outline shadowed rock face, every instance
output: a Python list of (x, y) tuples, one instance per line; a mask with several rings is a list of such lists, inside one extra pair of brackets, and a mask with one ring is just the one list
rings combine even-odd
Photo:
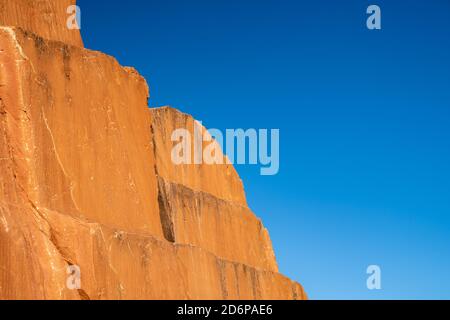
[[(21, 27), (0, 26), (0, 299), (299, 299), (307, 298), (301, 286), (279, 274), (268, 232), (247, 206), (241, 180), (231, 165), (174, 165), (171, 159), (171, 132), (182, 127), (192, 132), (195, 121), (189, 116), (171, 108), (147, 109), (149, 92), (146, 82), (134, 69), (121, 67), (112, 57), (82, 48), (81, 40), (58, 27), (63, 19), (59, 9), (71, 1), (0, 1), (0, 7), (14, 8), (0, 14), (0, 23)], [(71, 290), (67, 285), (67, 268), (73, 265), (80, 266), (82, 287)], [(36, 15), (23, 16), (45, 7), (48, 16), (54, 19), (51, 24), (41, 23)]]

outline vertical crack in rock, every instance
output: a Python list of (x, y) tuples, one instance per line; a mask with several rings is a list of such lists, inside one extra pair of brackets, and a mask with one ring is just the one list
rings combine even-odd
[(262, 296), (261, 291), (258, 274), (257, 274), (256, 270), (248, 268), (249, 267), (244, 266), (244, 269), (249, 272), (250, 272), (252, 286), (253, 294), (254, 299), (261, 299)]
[(226, 269), (225, 262), (221, 260), (217, 260), (218, 267), (220, 278), (220, 283), (221, 287), (222, 297), (224, 300), (228, 299), (229, 293), (228, 295), (226, 276)]
[(172, 215), (172, 209), (169, 200), (168, 192), (171, 192), (170, 186), (166, 186), (165, 180), (158, 178), (158, 199), (159, 209), (162, 227), (164, 236), (166, 240), (173, 243), (176, 241), (175, 236), (174, 225)]
[(236, 287), (236, 291), (238, 299), (242, 298), (241, 297), (240, 291), (239, 280), (238, 266), (237, 264), (233, 264), (233, 269), (235, 277)]
[[(155, 162), (154, 169), (157, 178), (158, 192), (158, 200), (159, 210), (161, 225), (163, 230), (163, 234), (166, 240), (170, 242), (175, 243), (176, 239), (175, 240), (174, 222), (172, 216), (172, 210), (167, 193), (165, 181), (159, 177), (158, 172), (158, 168)], [(152, 139), (151, 143), (152, 147), (153, 156), (156, 157), (156, 142), (154, 138), (155, 133), (155, 129), (152, 123), (150, 127)]]
[(86, 294), (85, 290), (81, 289), (77, 289), (79, 295), (81, 300), (91, 300), (91, 299), (87, 293)]

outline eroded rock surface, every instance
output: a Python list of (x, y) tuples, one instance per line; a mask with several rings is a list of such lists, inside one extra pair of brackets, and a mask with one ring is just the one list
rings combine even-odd
[(83, 44), (80, 33), (78, 29), (68, 29), (67, 22), (73, 11), (67, 9), (76, 4), (76, 0), (0, 0), (0, 26), (12, 26), (21, 27), (25, 30), (36, 33), (38, 35), (51, 40), (58, 40), (70, 45), (83, 46)]
[[(170, 108), (148, 109), (149, 91), (146, 82), (134, 69), (121, 67), (113, 57), (82, 48), (81, 44), (60, 32), (47, 32), (52, 29), (31, 20), (9, 13), (0, 15), (0, 21), (21, 27), (0, 26), (0, 299), (301, 299), (307, 297), (300, 285), (279, 274), (268, 232), (247, 206), (241, 180), (231, 165), (174, 165), (171, 159), (171, 133), (178, 128), (185, 128), (192, 131), (196, 122), (192, 117)], [(57, 11), (69, 1), (39, 1), (27, 8), (28, 1), (17, 1), (15, 6), (9, 1), (0, 0), (0, 7), (19, 8), (24, 15), (39, 7)], [(80, 266), (82, 287), (74, 289), (67, 285), (69, 266)], [(54, 27), (58, 26), (61, 18), (55, 18)]]

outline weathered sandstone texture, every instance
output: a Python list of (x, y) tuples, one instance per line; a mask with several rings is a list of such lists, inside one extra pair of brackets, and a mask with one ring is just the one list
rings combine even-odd
[[(59, 7), (71, 1), (0, 1), (0, 5), (13, 11), (0, 14), (0, 30), (0, 299), (305, 299), (306, 295), (300, 285), (279, 274), (269, 235), (259, 219), (248, 208), (241, 180), (231, 165), (175, 165), (171, 160), (171, 133), (179, 127), (192, 131), (197, 122), (193, 118), (172, 108), (148, 109), (149, 92), (146, 82), (134, 69), (121, 67), (113, 57), (85, 49), (73, 34), (67, 34), (60, 28)], [(81, 272), (81, 287), (74, 289), (67, 286), (67, 267), (77, 265)], [(40, 22), (34, 10), (47, 9), (49, 22)]]
[(0, 26), (12, 26), (21, 27), (25, 30), (36, 33), (45, 38), (45, 39), (62, 41), (69, 45), (84, 46), (79, 32), (77, 29), (70, 30), (66, 27), (67, 20), (70, 16), (67, 12), (68, 7), (75, 4), (76, 0), (0, 0)]

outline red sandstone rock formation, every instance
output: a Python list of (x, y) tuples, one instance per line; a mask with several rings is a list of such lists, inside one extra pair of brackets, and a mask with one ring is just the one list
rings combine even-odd
[[(146, 82), (134, 69), (121, 67), (114, 58), (83, 48), (79, 33), (65, 29), (66, 6), (74, 1), (52, 0), (38, 1), (0, 0), (0, 75), (0, 299), (306, 299), (302, 286), (279, 274), (268, 232), (247, 206), (241, 180), (231, 165), (174, 165), (171, 160), (171, 132), (179, 127), (193, 131), (194, 119), (171, 108), (147, 109), (149, 91)], [(67, 266), (78, 265), (81, 271), (81, 287), (74, 290), (67, 286)]]

